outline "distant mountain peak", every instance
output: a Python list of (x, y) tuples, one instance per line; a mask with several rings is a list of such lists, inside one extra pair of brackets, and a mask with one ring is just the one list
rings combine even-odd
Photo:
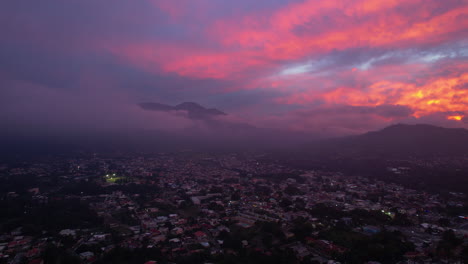
[(205, 108), (200, 105), (200, 104), (193, 102), (185, 102), (181, 103), (175, 106), (176, 107), (190, 107), (203, 108)]
[(206, 108), (194, 102), (183, 102), (183, 103), (176, 105), (174, 108), (178, 110), (183, 110), (192, 111), (190, 110), (197, 111), (202, 111), (207, 110)]
[(199, 104), (194, 102), (184, 102), (175, 106), (173, 106), (157, 103), (149, 102), (144, 103), (140, 103), (139, 106), (143, 109), (149, 111), (160, 111), (165, 112), (182, 110), (187, 111), (189, 118), (194, 119), (208, 119), (212, 117), (222, 115), (226, 115), (226, 113), (214, 108), (207, 109)]
[(345, 139), (341, 142), (346, 144), (340, 146), (351, 146), (355, 151), (365, 153), (378, 152), (387, 154), (391, 153), (401, 155), (415, 154), (419, 156), (444, 154), (447, 155), (468, 155), (468, 130), (461, 128), (447, 128), (426, 124), (395, 124), (378, 131), (369, 132), (364, 134)]
[(447, 128), (439, 127), (434, 125), (426, 124), (409, 124), (400, 123), (392, 125), (391, 125), (381, 130), (385, 130), (404, 129), (425, 129), (423, 128), (430, 129), (445, 129)]

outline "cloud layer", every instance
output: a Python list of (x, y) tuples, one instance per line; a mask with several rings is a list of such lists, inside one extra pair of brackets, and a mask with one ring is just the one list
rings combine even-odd
[(446, 126), (468, 127), (468, 1), (464, 0), (276, 0), (272, 1), (146, 0), (139, 1), (51, 0), (35, 1), (18, 0), (0, 2), (0, 92), (1, 122), (12, 126), (35, 128), (45, 123), (52, 129), (74, 125), (82, 129), (139, 127), (150, 129), (160, 127), (177, 129), (192, 126), (191, 121), (179, 116), (164, 116), (139, 110), (136, 103), (152, 101), (170, 104), (192, 101), (230, 113), (230, 118), (258, 126), (315, 132), (333, 135), (358, 133), (383, 127), (396, 122), (420, 123), (425, 122)]

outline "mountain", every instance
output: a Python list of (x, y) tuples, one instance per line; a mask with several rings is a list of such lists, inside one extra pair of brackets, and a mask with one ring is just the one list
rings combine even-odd
[(468, 155), (468, 130), (461, 128), (446, 128), (423, 124), (412, 125), (402, 124), (399, 124), (390, 126), (378, 131), (369, 132), (361, 135), (328, 140), (322, 142), (314, 147), (314, 152), (321, 155), (360, 156), (399, 157), (418, 156), (453, 156)]
[(225, 115), (227, 114), (217, 109), (213, 108), (208, 109), (203, 107), (196, 103), (190, 102), (184, 102), (174, 107), (175, 110), (184, 110), (188, 112), (188, 114), (189, 118), (196, 119), (204, 119), (207, 117), (215, 116), (220, 115)]
[(366, 133), (366, 134), (350, 139), (352, 144), (359, 146), (364, 150), (372, 151), (377, 151), (381, 153), (394, 154), (405, 154), (422, 156), (431, 155), (463, 155), (468, 154), (468, 130), (461, 128), (446, 128), (423, 124), (411, 125), (398, 124), (383, 129), (379, 131)]
[(196, 103), (192, 102), (186, 102), (173, 106), (158, 103), (151, 102), (139, 103), (139, 106), (143, 109), (149, 111), (164, 111), (162, 112), (178, 111), (182, 110), (187, 112), (189, 118), (194, 119), (209, 119), (215, 116), (226, 115), (226, 113), (214, 108), (206, 108)]
[[(398, 124), (390, 126), (378, 131), (374, 131), (359, 135), (318, 141), (310, 144), (305, 144), (300, 148), (287, 152), (283, 151), (271, 157), (282, 161), (289, 166), (307, 170), (316, 170), (333, 171), (349, 175), (365, 176), (385, 181), (395, 182), (413, 188), (429, 189), (435, 191), (465, 191), (468, 187), (468, 165), (466, 161), (468, 154), (468, 130), (460, 128), (446, 128), (423, 124), (413, 125)], [(395, 173), (391, 168), (404, 169)]]

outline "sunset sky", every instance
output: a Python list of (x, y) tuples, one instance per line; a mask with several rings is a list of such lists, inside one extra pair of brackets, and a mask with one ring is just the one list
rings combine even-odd
[(209, 108), (217, 108), (229, 114), (229, 119), (262, 127), (287, 129), (299, 131), (326, 131), (334, 135), (360, 133), (381, 128), (394, 123), (426, 123), (450, 127), (468, 127), (468, 0), (273, 0), (263, 1), (241, 0), (232, 1), (210, 0), (16, 0), (0, 2), (0, 122), (23, 129), (105, 126), (109, 127), (142, 126), (156, 123), (174, 127), (189, 125), (181, 116), (164, 116), (138, 109), (139, 102), (158, 102), (172, 105), (191, 100)]

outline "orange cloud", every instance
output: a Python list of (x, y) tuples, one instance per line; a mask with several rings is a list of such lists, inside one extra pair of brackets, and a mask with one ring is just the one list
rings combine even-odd
[[(375, 106), (387, 104), (407, 106), (414, 110), (414, 116), (417, 117), (439, 112), (463, 112), (468, 111), (468, 90), (464, 89), (457, 89), (458, 86), (468, 83), (468, 72), (460, 76), (452, 77), (442, 77), (436, 78), (423, 85), (417, 85), (408, 83), (387, 81), (382, 81), (374, 83), (364, 90), (346, 87), (340, 87), (324, 93), (312, 96), (309, 94), (296, 94), (282, 101), (288, 103), (307, 103), (311, 101), (320, 99), (330, 104), (342, 104), (356, 106)], [(453, 116), (452, 120), (460, 120)]]
[(447, 116), (447, 119), (450, 120), (460, 121), (465, 117), (462, 115), (453, 115), (451, 116)]

